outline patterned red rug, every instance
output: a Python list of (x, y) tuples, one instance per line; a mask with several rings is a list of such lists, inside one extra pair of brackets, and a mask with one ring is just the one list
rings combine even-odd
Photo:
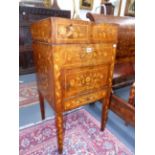
[(32, 82), (30, 83), (20, 83), (19, 86), (19, 105), (20, 109), (22, 107), (29, 106), (40, 102), (39, 101), (38, 95), (36, 82)]
[[(110, 133), (106, 128), (104, 132), (100, 132), (100, 123), (92, 117), (89, 113), (84, 110), (78, 110), (76, 111), (65, 115), (64, 120), (65, 123), (64, 128), (65, 132), (64, 139), (64, 146), (63, 155), (133, 155), (133, 153), (111, 133)], [(55, 123), (54, 118), (53, 119), (47, 120), (27, 128), (20, 130), (20, 134), (19, 147), (20, 155), (58, 155), (57, 148), (57, 143)]]

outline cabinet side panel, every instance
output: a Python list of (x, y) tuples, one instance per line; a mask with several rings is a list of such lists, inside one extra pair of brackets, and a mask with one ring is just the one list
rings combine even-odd
[(52, 42), (52, 36), (51, 38), (52, 33), (51, 24), (51, 19), (49, 18), (45, 19), (44, 19), (36, 22), (31, 25), (31, 29), (32, 39), (35, 40), (43, 42)]
[(36, 68), (37, 79), (38, 89), (42, 94), (44, 97), (55, 110), (54, 97), (54, 90), (53, 73), (53, 61), (52, 50), (52, 46), (49, 46), (45, 44), (39, 43), (33, 43), (33, 49), (34, 57)]

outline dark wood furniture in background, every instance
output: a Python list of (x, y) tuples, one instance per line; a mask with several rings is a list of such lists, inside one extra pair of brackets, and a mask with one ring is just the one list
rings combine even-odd
[(78, 20), (72, 20), (60, 18), (48, 18), (45, 20), (39, 21), (33, 24), (32, 25), (32, 34), (33, 42), (34, 56), (36, 67), (38, 89), (40, 98), (40, 103), (42, 118), (43, 120), (45, 118), (44, 101), (44, 97), (56, 113), (56, 122), (58, 137), (58, 149), (61, 154), (63, 147), (63, 112), (69, 111), (79, 107), (90, 103), (99, 100), (103, 103), (102, 109), (102, 113), (101, 130), (105, 129), (109, 104), (111, 89), (114, 64), (116, 50), (117, 36), (117, 26), (110, 24), (94, 24), (86, 21)]
[(105, 10), (103, 6), (102, 5), (104, 4), (106, 7), (106, 15), (114, 15), (114, 8), (115, 8), (113, 4), (109, 2), (105, 2), (103, 3), (101, 3), (101, 14), (105, 14)]
[(131, 84), (134, 83), (135, 73), (135, 30), (135, 18), (133, 17), (126, 17), (110, 16), (106, 16), (101, 14), (97, 14), (87, 13), (87, 18), (96, 23), (114, 23), (118, 25), (118, 42), (116, 54), (116, 58), (114, 71), (113, 80), (113, 89), (115, 89), (123, 87)]
[(134, 126), (135, 126), (135, 85), (133, 85), (135, 84), (131, 85), (130, 90), (129, 97), (128, 101), (125, 100), (118, 96), (113, 93), (111, 95), (110, 109), (123, 119), (126, 123), (131, 125)]
[(32, 45), (31, 47), (32, 41), (30, 31), (30, 25), (34, 22), (38, 20), (53, 16), (68, 18), (70, 18), (71, 14), (71, 12), (66, 10), (57, 10), (49, 8), (43, 7), (45, 6), (41, 3), (20, 2), (19, 9), (19, 73), (22, 74), (26, 74), (30, 73), (35, 72), (35, 70), (32, 52)]
[[(134, 17), (125, 17), (107, 16), (96, 14), (94, 14), (88, 13), (87, 16), (90, 20), (96, 23), (113, 23), (118, 24), (118, 41), (116, 55), (115, 65), (114, 69), (113, 82), (112, 86), (114, 90), (129, 85), (133, 84), (135, 80), (135, 22)], [(130, 104), (133, 103), (134, 97), (133, 93), (131, 93), (130, 97), (131, 99), (127, 102), (122, 99), (114, 94), (112, 94), (110, 107), (109, 108), (123, 119), (128, 123), (132, 125), (134, 125), (135, 117), (135, 109), (133, 105)], [(133, 92), (133, 87), (131, 88), (132, 92)]]

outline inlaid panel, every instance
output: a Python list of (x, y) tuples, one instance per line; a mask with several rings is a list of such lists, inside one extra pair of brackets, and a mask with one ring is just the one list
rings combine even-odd
[[(53, 50), (58, 52), (54, 53), (54, 55), (58, 55), (60, 60), (61, 58), (61, 62), (63, 62), (65, 66), (83, 66), (96, 65), (106, 63), (108, 63), (115, 59), (115, 55), (114, 54), (115, 52), (115, 48), (113, 48), (113, 44), (83, 44), (79, 45), (77, 44), (73, 44), (71, 45), (65, 45), (53, 46)], [(62, 59), (61, 57), (62, 55)]]
[(115, 44), (117, 40), (117, 32), (118, 28), (117, 28), (116, 24), (110, 24), (112, 25), (106, 24), (95, 24), (93, 25), (92, 26), (92, 34), (91, 38), (92, 42), (96, 43), (97, 42), (103, 42), (101, 43), (106, 42), (104, 43), (108, 42), (107, 43), (109, 42), (110, 43), (114, 42)]
[[(79, 20), (73, 20), (69, 21), (68, 19), (58, 18), (47, 18), (46, 20), (38, 21), (37, 23), (33, 24), (32, 25), (32, 32), (33, 40), (36, 40), (44, 42), (53, 43), (91, 43), (89, 42), (98, 43), (116, 43), (117, 41), (117, 26), (113, 24), (114, 25), (106, 24), (96, 24), (85, 21)], [(52, 27), (50, 30), (49, 27)]]
[[(76, 20), (72, 20), (69, 22), (68, 22), (69, 20), (64, 18), (48, 18), (45, 20), (39, 21), (34, 24), (32, 24), (32, 31), (33, 40), (37, 40), (39, 41), (51, 43), (86, 43), (90, 42), (90, 34), (91, 24), (88, 22)], [(52, 29), (49, 29), (49, 27), (52, 27)]]
[(49, 28), (51, 24), (51, 19), (49, 18), (46, 20), (37, 21), (35, 24), (32, 24), (31, 29), (32, 39), (35, 40), (43, 42), (52, 42), (51, 33), (52, 35), (52, 29), (49, 29)]
[(92, 67), (88, 67), (72, 69), (64, 70), (63, 73), (63, 77), (64, 97), (66, 98), (78, 95), (84, 93), (99, 89), (104, 87), (108, 82), (108, 77), (109, 65), (100, 65), (102, 66)]
[(81, 23), (77, 22), (79, 23), (73, 22), (73, 21), (69, 23), (65, 20), (63, 21), (57, 21), (56, 24), (56, 33), (55, 40), (56, 38), (55, 42), (59, 43), (63, 42), (64, 43), (85, 43), (89, 42), (90, 36), (89, 38), (90, 32), (90, 25), (88, 24), (86, 24), (81, 21)]
[(34, 51), (33, 51), (36, 69), (37, 71), (37, 78), (38, 90), (44, 95), (48, 102), (50, 102), (53, 107), (55, 108), (54, 101), (53, 103), (54, 97), (54, 88), (53, 73), (52, 66), (53, 62), (52, 55), (52, 50), (50, 46), (46, 46), (45, 44), (37, 43), (33, 43), (33, 47)]
[(74, 98), (68, 100), (64, 100), (63, 106), (64, 104), (64, 109), (65, 111), (70, 110), (76, 108), (80, 106), (82, 106), (89, 103), (93, 102), (97, 100), (99, 100), (105, 97), (107, 92), (106, 89), (102, 89), (104, 90), (99, 90), (92, 93), (85, 94)]

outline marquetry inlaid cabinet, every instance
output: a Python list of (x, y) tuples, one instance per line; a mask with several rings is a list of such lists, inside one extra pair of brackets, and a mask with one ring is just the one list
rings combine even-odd
[(32, 24), (31, 31), (32, 35), (34, 56), (36, 66), (37, 74), (38, 89), (39, 93), (42, 118), (43, 120), (45, 118), (44, 103), (45, 98), (49, 103), (56, 113), (56, 123), (58, 136), (58, 149), (61, 154), (63, 147), (63, 112), (65, 112), (90, 103), (98, 100), (102, 102), (104, 101), (102, 112), (101, 130), (104, 129), (107, 117), (107, 111), (109, 103), (109, 99), (111, 88), (113, 72), (115, 56), (117, 40), (117, 26), (113, 24), (94, 24), (86, 21), (78, 20), (72, 20), (60, 18), (48, 18)]

